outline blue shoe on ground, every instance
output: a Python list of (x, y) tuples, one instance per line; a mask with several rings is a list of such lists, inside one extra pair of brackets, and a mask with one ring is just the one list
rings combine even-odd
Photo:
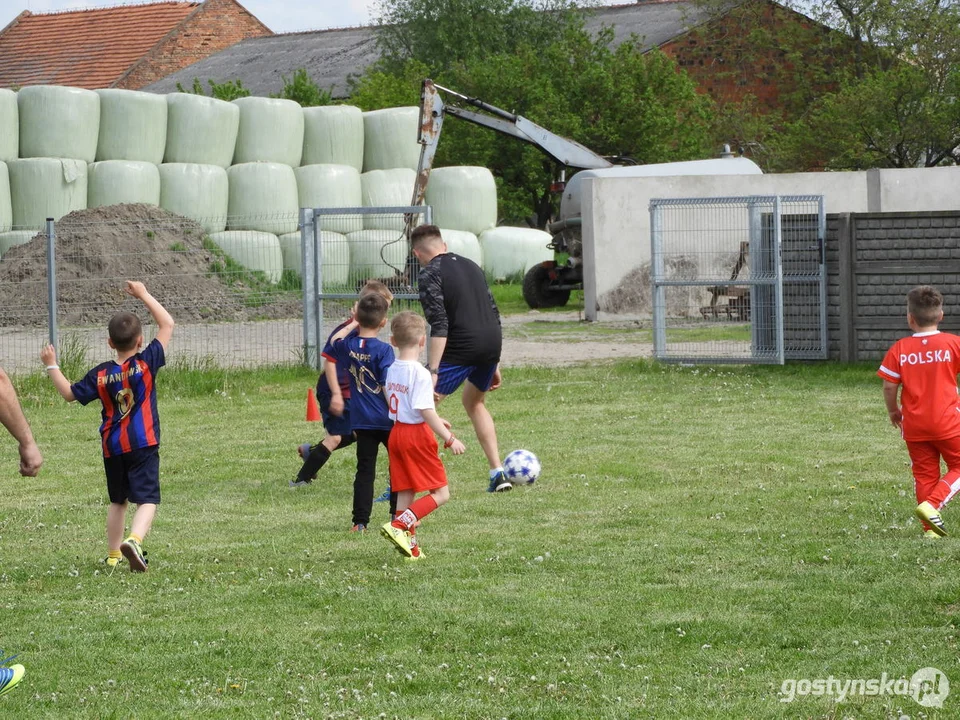
[(390, 500), (391, 494), (391, 489), (389, 485), (388, 485), (385, 491), (380, 495), (374, 499), (374, 503), (386, 502)]
[(491, 493), (498, 492), (503, 492), (511, 490), (513, 486), (503, 471), (500, 471), (490, 478), (490, 483), (487, 491)]

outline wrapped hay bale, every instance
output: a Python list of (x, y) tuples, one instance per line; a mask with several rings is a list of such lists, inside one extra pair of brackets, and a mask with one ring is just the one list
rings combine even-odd
[[(398, 207), (409, 206), (412, 198), (416, 177), (416, 171), (404, 168), (385, 170), (375, 170), (361, 174), (362, 206), (367, 207)], [(365, 230), (403, 230), (405, 226), (403, 214), (391, 215), (365, 215), (363, 221)]]
[(304, 140), (304, 119), (302, 107), (293, 100), (259, 97), (243, 97), (232, 101), (240, 110), (238, 131), (232, 163), (236, 165), (251, 162), (275, 162), (295, 167), (300, 166)]
[(344, 105), (327, 106), (303, 108), (304, 126), (303, 152), (301, 161), (303, 165), (326, 164), (349, 165), (359, 172), (363, 170), (364, 150), (364, 123), (362, 111), (356, 107)]
[(104, 206), (131, 203), (142, 203), (157, 206), (160, 202), (161, 188), (160, 173), (157, 166), (149, 162), (118, 160), (105, 160), (88, 165), (87, 207), (92, 208)]
[[(320, 268), (322, 287), (327, 288), (334, 286), (345, 286), (348, 280), (350, 264), (349, 244), (345, 235), (339, 233), (322, 231), (317, 234), (317, 239), (320, 244), (322, 264)], [(302, 276), (302, 241), (300, 232), (283, 234), (279, 238), (284, 270), (291, 270), (296, 272), (298, 276)]]
[(166, 143), (168, 106), (165, 96), (150, 93), (119, 89), (100, 89), (95, 91), (100, 96), (100, 114), (99, 137), (96, 156), (97, 161), (116, 160), (143, 161), (157, 165), (163, 162)]
[(472, 233), (463, 231), (441, 228), (441, 235), (447, 246), (448, 251), (469, 259), (482, 267), (483, 260), (481, 247), (477, 235)]
[(226, 226), (228, 210), (228, 180), (226, 170), (220, 166), (183, 163), (165, 163), (158, 167), (160, 178), (160, 207), (178, 215), (189, 218), (201, 224), (204, 230), (209, 233), (222, 232)]
[(484, 270), (488, 277), (498, 280), (509, 279), (523, 274), (534, 265), (554, 258), (553, 250), (546, 246), (552, 241), (552, 236), (547, 232), (537, 229), (502, 226), (483, 232), (479, 238), (482, 249)]
[(7, 166), (9, 173), (13, 229), (43, 228), (46, 219), (52, 217), (55, 221), (75, 210), (85, 209), (87, 198), (87, 163), (79, 160), (48, 158), (31, 158), (8, 161)]
[(293, 169), (287, 165), (276, 163), (246, 163), (232, 166), (227, 170), (229, 182), (228, 229), (271, 232), (277, 235), (293, 232), (298, 228), (299, 209), (296, 178)]
[(0, 162), (19, 158), (19, 118), (17, 94), (9, 89), (0, 89)]
[(38, 233), (34, 230), (30, 230), (24, 231), (18, 231), (0, 232), (0, 259), (4, 256), (10, 248), (30, 242)]
[(403, 231), (383, 230), (365, 230), (347, 234), (350, 257), (350, 270), (349, 281), (354, 282), (371, 278), (388, 278), (404, 271), (409, 252), (409, 245)]
[(435, 169), (431, 172), (424, 202), (433, 208), (433, 222), (440, 227), (469, 232), (477, 235), (497, 226), (497, 189), (493, 175), (487, 168), (471, 166), (456, 166)]
[(167, 127), (164, 163), (186, 163), (216, 165), (226, 169), (232, 163), (239, 126), (240, 108), (235, 104), (208, 97), (186, 93), (173, 93), (166, 96), (167, 104)]
[(419, 107), (400, 107), (373, 111), (363, 113), (364, 130), (363, 161), (363, 172), (401, 168), (406, 168), (415, 171), (418, 167), (421, 150), (421, 146), (418, 142)]
[(5, 162), (0, 161), (0, 232), (7, 232), (11, 230), (12, 226), (12, 210), (8, 168)]
[(271, 284), (279, 282), (283, 269), (283, 259), (278, 238), (273, 233), (253, 231), (225, 231), (208, 235), (231, 259), (248, 270), (262, 273)]
[[(299, 208), (348, 208), (361, 206), (363, 199), (360, 173), (353, 166), (330, 164), (305, 165), (294, 169), (298, 191)], [(323, 230), (340, 233), (364, 230), (362, 216), (334, 215), (332, 216), (317, 216), (316, 221), (320, 223)]]
[(99, 134), (100, 108), (100, 98), (95, 92), (79, 88), (41, 85), (22, 88), (17, 94), (18, 102), (20, 158), (70, 158), (90, 162), (95, 161)]

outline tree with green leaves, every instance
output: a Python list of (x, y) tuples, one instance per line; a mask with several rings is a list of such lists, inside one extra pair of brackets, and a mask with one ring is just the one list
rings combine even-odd
[[(242, 97), (246, 97), (250, 95), (250, 91), (242, 86), (242, 81), (238, 79), (221, 83), (217, 83), (211, 79), (208, 81), (210, 88), (210, 96), (214, 98), (226, 101), (230, 101)], [(179, 81), (176, 86), (178, 92), (195, 94), (200, 95), (206, 95), (201, 82), (198, 78), (194, 78), (191, 90), (186, 90)]]
[(332, 103), (332, 97), (330, 93), (321, 89), (310, 77), (305, 68), (300, 68), (294, 72), (292, 78), (281, 76), (283, 83), (283, 88), (279, 94), (270, 95), (272, 97), (293, 100), (297, 102), (303, 107), (324, 106)]
[(705, 0), (717, 18), (741, 18), (740, 32), (730, 34), (750, 39), (738, 48), (730, 74), (750, 72), (753, 67), (766, 74), (766, 81), (782, 90), (777, 108), (764, 108), (749, 99), (718, 108), (716, 132), (747, 147), (756, 160), (768, 170), (787, 171), (933, 166), (960, 162), (960, 0), (790, 0), (778, 15), (795, 14), (797, 22), (761, 22), (772, 4), (764, 0), (752, 0), (731, 11), (725, 0)]
[[(351, 101), (366, 110), (419, 103), (420, 80), (428, 76), (443, 85), (526, 117), (557, 134), (574, 139), (603, 156), (627, 156), (640, 163), (693, 159), (714, 155), (708, 144), (710, 100), (697, 93), (690, 79), (660, 52), (643, 53), (636, 37), (614, 47), (612, 29), (593, 37), (584, 29), (584, 12), (565, 0), (383, 0), (380, 21), (381, 60), (354, 84)], [(435, 165), (481, 165), (491, 169), (499, 182), (500, 216), (508, 222), (529, 221), (542, 227), (554, 211), (555, 199), (548, 189), (557, 169), (541, 151), (512, 138), (449, 116), (444, 125)]]

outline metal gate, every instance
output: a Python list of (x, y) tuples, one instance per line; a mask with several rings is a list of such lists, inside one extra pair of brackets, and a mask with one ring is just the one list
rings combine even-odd
[(827, 317), (825, 249), (824, 241), (826, 224), (823, 196), (770, 196), (654, 199), (650, 202), (654, 357), (662, 361), (697, 363), (782, 363), (789, 359), (827, 359)]
[(330, 329), (343, 320), (356, 298), (359, 288), (366, 279), (375, 278), (383, 280), (393, 292), (394, 298), (391, 311), (408, 308), (411, 302), (419, 299), (416, 285), (419, 266), (411, 254), (406, 230), (411, 217), (423, 216), (425, 223), (432, 223), (432, 208), (428, 206), (403, 206), (397, 207), (321, 208), (301, 208), (300, 213), (300, 265), (302, 269), (304, 364), (319, 369), (322, 349)]

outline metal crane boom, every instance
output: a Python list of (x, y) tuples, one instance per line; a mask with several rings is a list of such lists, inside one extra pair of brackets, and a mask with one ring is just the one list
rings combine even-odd
[[(439, 138), (444, 116), (448, 114), (513, 137), (536, 147), (562, 166), (580, 169), (595, 169), (612, 167), (612, 163), (577, 142), (557, 135), (523, 117), (496, 107), (476, 98), (472, 98), (436, 84), (429, 78), (422, 82), (418, 141), (422, 146), (412, 204), (419, 205), (423, 201)], [(439, 90), (483, 112), (477, 112), (454, 105), (446, 105), (440, 96)]]

